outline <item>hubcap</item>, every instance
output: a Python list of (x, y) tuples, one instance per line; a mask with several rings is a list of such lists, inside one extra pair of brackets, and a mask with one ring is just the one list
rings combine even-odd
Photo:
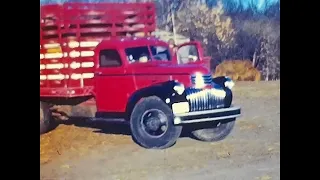
[(168, 124), (168, 120), (166, 115), (161, 111), (157, 109), (150, 109), (143, 113), (143, 114), (141, 117), (141, 124), (142, 128), (148, 135), (156, 137), (158, 136), (162, 136), (167, 130)]

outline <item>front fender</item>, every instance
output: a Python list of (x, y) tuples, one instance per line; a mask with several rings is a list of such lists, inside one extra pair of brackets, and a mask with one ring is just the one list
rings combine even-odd
[(174, 86), (178, 84), (178, 82), (172, 81), (168, 81), (166, 82), (160, 83), (141, 89), (140, 89), (131, 95), (128, 101), (126, 108), (126, 113), (128, 117), (129, 118), (134, 107), (136, 103), (140, 100), (145, 97), (154, 96), (156, 96), (163, 100), (170, 108), (173, 102), (175, 102), (186, 101), (185, 96), (186, 98), (185, 94), (180, 94), (182, 95), (177, 94), (175, 90), (174, 91)]
[[(213, 83), (213, 87), (216, 88), (220, 88), (224, 89), (224, 90), (226, 93), (226, 97), (224, 101), (225, 107), (230, 107), (232, 103), (233, 98), (233, 94), (231, 89), (232, 89), (233, 85), (235, 84), (233, 82), (230, 77), (224, 76), (220, 76), (212, 79)], [(231, 84), (232, 86), (230, 86), (228, 87), (229, 84), (226, 84), (226, 82), (229, 82), (234, 84)]]
[(231, 90), (233, 88), (234, 84), (234, 83), (231, 78), (230, 78), (226, 76), (221, 76), (213, 78), (212, 77), (213, 87), (215, 87), (216, 86), (217, 88), (217, 85), (224, 89), (227, 88)]

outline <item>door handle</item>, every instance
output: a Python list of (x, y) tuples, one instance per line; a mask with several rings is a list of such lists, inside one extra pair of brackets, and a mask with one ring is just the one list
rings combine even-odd
[(101, 75), (103, 73), (101, 72), (95, 72), (95, 75)]

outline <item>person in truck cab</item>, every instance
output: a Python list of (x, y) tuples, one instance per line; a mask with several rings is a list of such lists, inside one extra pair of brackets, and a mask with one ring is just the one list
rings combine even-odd
[(133, 55), (131, 55), (127, 56), (127, 60), (131, 63), (137, 62), (141, 63), (145, 63), (149, 61), (148, 55), (144, 53), (143, 53), (139, 56), (140, 57), (135, 59)]
[(127, 56), (127, 60), (131, 63), (137, 62), (142, 63), (148, 62), (150, 59), (149, 55), (147, 54), (149, 54), (149, 50), (147, 46), (145, 47), (139, 47), (127, 48), (125, 51), (125, 52)]
[(143, 52), (140, 56), (139, 61), (141, 63), (145, 63), (149, 61), (148, 55), (144, 53)]

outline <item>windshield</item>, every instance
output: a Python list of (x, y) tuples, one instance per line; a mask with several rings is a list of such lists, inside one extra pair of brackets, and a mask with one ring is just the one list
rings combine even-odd
[(129, 48), (125, 49), (126, 57), (127, 55), (127, 60), (131, 63), (139, 62), (140, 63), (145, 63), (151, 60), (150, 52), (149, 51), (148, 46), (141, 46), (143, 47), (139, 47)]
[(160, 46), (150, 46), (153, 57), (154, 60), (163, 61), (171, 61), (171, 59), (170, 52), (168, 47)]
[(136, 62), (141, 63), (145, 63), (152, 60), (157, 61), (171, 61), (171, 58), (170, 53), (168, 48), (163, 46), (152, 46), (150, 47), (152, 55), (150, 55), (150, 50), (149, 52), (148, 46), (140, 46), (142, 47), (137, 47), (129, 48), (125, 49), (125, 54), (126, 52), (127, 59), (130, 63), (134, 63)]

